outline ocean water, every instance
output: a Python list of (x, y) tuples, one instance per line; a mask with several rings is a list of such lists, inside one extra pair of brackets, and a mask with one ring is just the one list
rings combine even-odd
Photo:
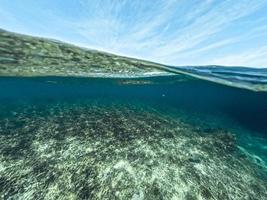
[(267, 92), (262, 91), (256, 92), (251, 90), (228, 86), (204, 80), (181, 76), (163, 76), (131, 79), (40, 77), (32, 78), (4, 77), (0, 78), (0, 199), (154, 199), (267, 199)]

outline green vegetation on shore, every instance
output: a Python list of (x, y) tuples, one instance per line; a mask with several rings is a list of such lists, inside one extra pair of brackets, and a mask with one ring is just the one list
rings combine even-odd
[(119, 56), (111, 54), (83, 48), (53, 40), (29, 36), (13, 33), (0, 29), (0, 75), (3, 76), (72, 76), (95, 77), (135, 77), (153, 75), (171, 75), (166, 70), (162, 69), (163, 65), (141, 60)]

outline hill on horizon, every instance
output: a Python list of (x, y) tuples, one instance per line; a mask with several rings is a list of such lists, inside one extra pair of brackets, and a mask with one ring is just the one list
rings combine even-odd
[(36, 37), (14, 33), (0, 29), (0, 76), (70, 76), (93, 77), (139, 77), (161, 75), (171, 75), (165, 65), (139, 59), (126, 57), (99, 51), (84, 48), (51, 39)]

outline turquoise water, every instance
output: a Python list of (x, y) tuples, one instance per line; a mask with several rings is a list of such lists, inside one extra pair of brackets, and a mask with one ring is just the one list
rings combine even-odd
[(267, 92), (258, 92), (226, 86), (202, 80), (177, 76), (135, 79), (73, 78), (45, 77), (33, 78), (0, 77), (0, 195), (2, 199), (196, 199), (267, 199)]

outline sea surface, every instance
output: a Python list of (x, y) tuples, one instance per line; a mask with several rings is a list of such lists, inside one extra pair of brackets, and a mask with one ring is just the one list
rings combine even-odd
[[(222, 84), (189, 76), (174, 75), (131, 79), (107, 78), (43, 77), (0, 77), (0, 199), (152, 199), (191, 199), (267, 199), (267, 92)], [(243, 69), (208, 68), (191, 69), (190, 73), (229, 80), (233, 83), (244, 84), (267, 84), (266, 72), (257, 71), (253, 74)]]

